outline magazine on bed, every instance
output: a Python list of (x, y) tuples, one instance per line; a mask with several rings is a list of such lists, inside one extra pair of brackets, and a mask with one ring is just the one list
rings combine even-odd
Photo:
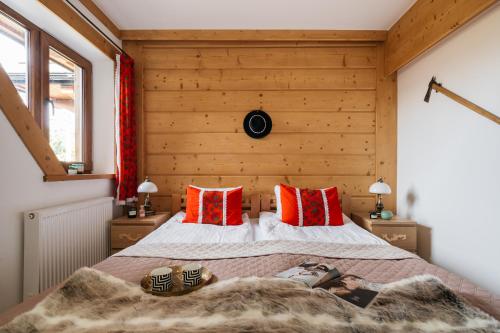
[(312, 288), (322, 283), (341, 276), (340, 272), (333, 266), (328, 264), (320, 263), (308, 260), (297, 266), (277, 274), (276, 277), (292, 279), (297, 281), (304, 282), (308, 286)]
[(334, 295), (352, 304), (362, 308), (365, 308), (369, 306), (378, 294), (378, 290), (380, 289), (380, 285), (368, 282), (360, 277), (349, 274), (320, 283), (315, 287), (321, 288)]
[(378, 284), (371, 283), (355, 275), (341, 275), (339, 271), (332, 265), (316, 262), (311, 260), (307, 260), (299, 265), (277, 274), (276, 277), (291, 279), (305, 283), (309, 288), (321, 288), (330, 294), (340, 298), (352, 304), (365, 309), (376, 297), (380, 288)]

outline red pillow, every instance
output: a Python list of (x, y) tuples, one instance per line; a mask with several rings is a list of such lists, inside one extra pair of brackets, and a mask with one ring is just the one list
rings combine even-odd
[(296, 188), (281, 184), (277, 193), (277, 200), (280, 200), (281, 210), (278, 210), (278, 214), (281, 213), (280, 217), (283, 222), (295, 226), (338, 226), (343, 225), (343, 219), (342, 212), (336, 187), (314, 190)]
[(242, 187), (232, 188), (222, 188), (216, 189), (195, 187), (190, 184), (187, 189), (186, 215), (182, 222), (187, 223), (213, 224), (218, 225), (240, 225), (243, 223), (242, 218)]

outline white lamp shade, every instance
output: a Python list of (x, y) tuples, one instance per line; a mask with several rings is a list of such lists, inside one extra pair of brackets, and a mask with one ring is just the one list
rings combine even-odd
[(391, 189), (389, 185), (383, 182), (379, 181), (378, 181), (374, 183), (369, 187), (369, 192), (375, 194), (382, 194), (386, 195), (391, 194)]
[(139, 185), (138, 190), (139, 193), (154, 193), (158, 192), (158, 187), (152, 182), (148, 180), (145, 181)]

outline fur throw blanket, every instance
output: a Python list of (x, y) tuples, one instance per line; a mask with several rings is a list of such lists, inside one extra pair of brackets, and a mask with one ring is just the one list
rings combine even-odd
[(497, 321), (480, 310), (471, 306), (432, 276), (420, 276), (385, 285), (376, 299), (367, 309), (360, 309), (323, 291), (306, 288), (301, 283), (275, 278), (238, 278), (219, 282), (184, 296), (163, 298), (146, 294), (136, 285), (95, 270), (83, 268), (70, 277), (60, 289), (54, 292), (32, 310), (19, 316), (4, 327), (0, 328), (0, 332), (197, 332), (394, 332), (500, 332), (500, 326)]

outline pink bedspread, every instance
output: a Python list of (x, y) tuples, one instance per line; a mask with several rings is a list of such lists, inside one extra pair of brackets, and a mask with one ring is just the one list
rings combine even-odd
[[(440, 278), (444, 283), (478, 307), (491, 314), (496, 318), (500, 320), (500, 297), (476, 286), (465, 279), (442, 268), (428, 263), (421, 258), (397, 259), (350, 259), (328, 258), (314, 256), (319, 260), (335, 265), (343, 273), (356, 274), (372, 282), (385, 283), (416, 275), (431, 274)], [(273, 254), (242, 258), (202, 260), (197, 261), (211, 270), (219, 280), (240, 276), (271, 276), (278, 272), (292, 267), (313, 256), (300, 254)], [(93, 267), (132, 282), (138, 283), (143, 276), (154, 268), (163, 265), (176, 265), (183, 264), (189, 261), (154, 257), (111, 257)], [(7, 322), (17, 315), (30, 309), (45, 296), (41, 295), (17, 306), (0, 316), (0, 325)]]

